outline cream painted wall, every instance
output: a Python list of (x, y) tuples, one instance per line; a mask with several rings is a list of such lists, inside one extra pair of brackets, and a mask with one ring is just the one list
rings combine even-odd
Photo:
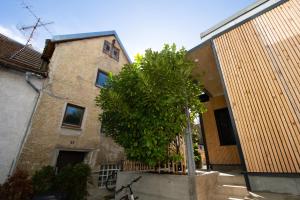
[[(17, 155), (21, 145), (22, 141), (25, 136), (26, 129), (29, 123), (31, 115), (33, 111), (38, 97), (38, 93), (25, 81), (25, 73), (20, 72), (13, 70), (5, 68), (0, 65), (0, 183), (3, 183), (7, 177), (12, 166), (15, 161)], [(42, 84), (42, 80), (35, 79), (34, 83), (37, 87), (41, 88)]]

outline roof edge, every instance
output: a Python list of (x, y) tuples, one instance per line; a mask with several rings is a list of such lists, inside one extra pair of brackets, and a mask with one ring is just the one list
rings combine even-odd
[[(46, 40), (46, 45), (52, 43), (52, 44), (57, 43), (65, 42), (70, 41), (86, 39), (94, 38), (99, 37), (110, 36), (114, 36), (122, 49), (123, 52), (129, 63), (133, 63), (132, 62), (128, 54), (119, 37), (116, 31), (112, 30), (110, 31), (94, 32), (82, 33), (72, 34), (60, 35), (52, 36), (54, 37), (47, 42)], [(45, 49), (46, 49), (45, 47), (44, 51), (45, 53)]]
[(203, 41), (199, 44), (187, 51), (187, 54), (191, 53), (193, 51), (206, 45), (210, 43), (210, 40), (207, 40)]
[[(214, 37), (214, 35), (219, 33), (224, 32), (237, 24), (247, 20), (248, 19), (252, 17), (258, 13), (260, 13), (266, 10), (274, 5), (276, 5), (281, 2), (285, 2), (287, 0), (259, 0), (237, 12), (231, 16), (224, 20), (218, 23), (200, 34), (201, 39)], [(244, 16), (248, 14), (250, 16)], [(260, 8), (262, 9), (257, 9)], [(239, 21), (237, 20), (240, 19)], [(224, 27), (227, 26), (229, 27)]]

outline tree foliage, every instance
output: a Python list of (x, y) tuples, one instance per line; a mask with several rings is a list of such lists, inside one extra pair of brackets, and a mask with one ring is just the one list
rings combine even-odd
[(201, 92), (201, 88), (200, 84), (194, 82), (191, 78), (191, 72), (195, 64), (186, 58), (186, 49), (177, 50), (175, 45), (165, 45), (163, 49), (159, 52), (150, 49), (146, 50), (145, 55), (137, 55), (134, 63), (125, 65), (118, 75), (110, 76), (105, 88), (101, 88), (100, 95), (96, 97), (96, 103), (102, 110), (99, 119), (102, 123), (102, 129), (119, 144), (124, 147), (128, 159), (133, 160), (140, 161), (147, 164), (154, 165), (160, 162), (178, 157), (178, 155), (168, 155), (168, 145), (175, 139), (176, 135), (184, 133), (186, 125), (186, 117), (184, 109), (187, 105), (191, 112), (191, 120), (193, 120), (193, 113), (201, 112), (205, 109), (200, 102), (198, 97)]

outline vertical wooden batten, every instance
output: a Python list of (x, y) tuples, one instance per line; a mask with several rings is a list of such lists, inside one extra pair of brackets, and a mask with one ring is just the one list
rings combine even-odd
[[(300, 3), (296, 0), (289, 0), (252, 18), (249, 20), (219, 35), (212, 39), (212, 45), (215, 57), (222, 82), (229, 111), (234, 130), (241, 162), (246, 173), (295, 174), (300, 174)], [(248, 190), (250, 187), (247, 175), (245, 175)]]
[(228, 93), (225, 82), (224, 81), (222, 70), (220, 66), (220, 64), (215, 46), (214, 41), (211, 41), (211, 45), (213, 50), (213, 52), (217, 67), (221, 80), (224, 92), (224, 94), (228, 108), (230, 115), (230, 117), (232, 124), (237, 145), (238, 150), (243, 171), (244, 171), (244, 176), (246, 184), (248, 190), (252, 190), (251, 189), (247, 172), (247, 169), (240, 141), (237, 131), (237, 129), (234, 117), (233, 118), (233, 113), (231, 105), (229, 99)]

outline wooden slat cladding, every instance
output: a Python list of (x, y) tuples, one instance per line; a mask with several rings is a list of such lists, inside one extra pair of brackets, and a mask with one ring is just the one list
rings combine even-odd
[(245, 159), (246, 167), (249, 172), (288, 173), (300, 173), (300, 2), (297, 0), (291, 0), (225, 33), (214, 40), (215, 46), (228, 95)]

